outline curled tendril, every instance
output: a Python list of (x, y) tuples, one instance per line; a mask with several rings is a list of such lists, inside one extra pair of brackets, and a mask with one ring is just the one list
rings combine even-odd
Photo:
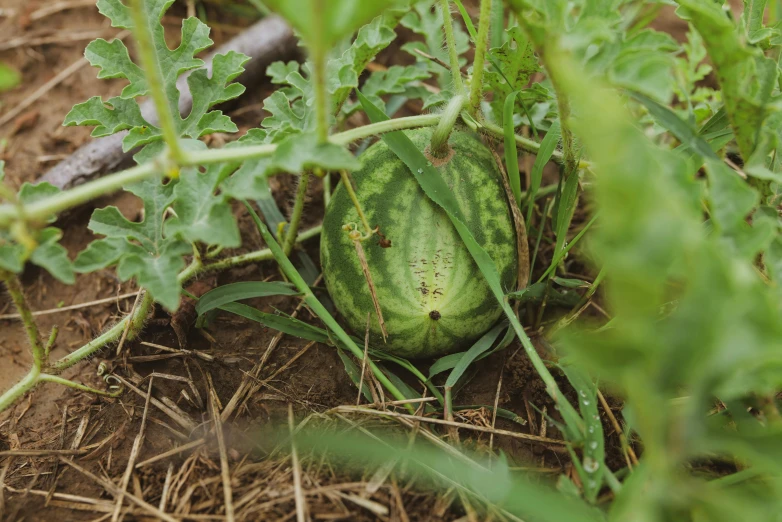
[(124, 388), (120, 379), (111, 373), (111, 370), (105, 362), (101, 362), (98, 366), (97, 375), (103, 379), (107, 386), (111, 396), (118, 396), (123, 392)]
[(374, 235), (379, 232), (379, 227), (376, 227), (365, 234), (363, 234), (359, 231), (359, 227), (356, 223), (352, 222), (346, 224), (342, 227), (348, 234), (349, 238), (353, 241), (358, 241), (362, 242), (370, 238)]

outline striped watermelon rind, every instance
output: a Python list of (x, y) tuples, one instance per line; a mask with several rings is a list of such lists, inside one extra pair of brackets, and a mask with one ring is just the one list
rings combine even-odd
[[(362, 169), (352, 174), (358, 198), (371, 226), (378, 226), (392, 245), (384, 249), (376, 237), (362, 243), (389, 335), (384, 343), (369, 290), (353, 243), (342, 226), (361, 222), (345, 188), (340, 184), (335, 191), (326, 212), (321, 241), (321, 260), (325, 283), (333, 302), (352, 330), (363, 338), (370, 313), (370, 340), (373, 347), (397, 355), (410, 358), (432, 357), (463, 350), (489, 329), (503, 313), (500, 306), (446, 213), (427, 197), (408, 168), (381, 140), (362, 154)], [(515, 230), (499, 172), (492, 153), (475, 134), (457, 129), (450, 136), (451, 153), (442, 160), (433, 159), (434, 164), (452, 190), (474, 237), (496, 263), (504, 289), (514, 289), (518, 264)], [(405, 133), (421, 151), (425, 151), (431, 138), (431, 128)]]

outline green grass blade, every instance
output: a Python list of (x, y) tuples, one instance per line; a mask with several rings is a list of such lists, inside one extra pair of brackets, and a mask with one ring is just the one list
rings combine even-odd
[(603, 430), (598, 408), (597, 387), (584, 370), (572, 365), (566, 365), (562, 368), (569, 381), (578, 394), (579, 406), (582, 416), (586, 422), (587, 428), (583, 435), (583, 457), (578, 468), (586, 499), (591, 502), (595, 502), (602, 486), (605, 469), (605, 446)]
[(221, 286), (210, 291), (203, 295), (198, 301), (196, 308), (196, 312), (200, 316), (223, 305), (241, 300), (260, 297), (264, 297), (280, 295), (297, 295), (298, 291), (290, 284), (279, 282), (264, 282), (254, 281), (252, 282), (241, 282)]
[(389, 370), (387, 366), (383, 365), (379, 365), (380, 370), (385, 374), (388, 378), (402, 393), (407, 399), (421, 399), (421, 394), (416, 391), (412, 388), (393, 372)]
[(469, 366), (481, 355), (489, 350), (498, 337), (500, 333), (507, 325), (502, 322), (490, 330), (475, 342), (471, 348), (465, 352), (449, 375), (445, 385), (448, 388), (454, 387)]
[[(459, 207), (450, 189), (441, 176), (438, 170), (431, 165), (404, 133), (398, 131), (382, 135), (382, 139), (389, 147), (408, 167), (428, 197), (446, 212), (476, 263), (515, 331), (532, 363), (546, 385), (547, 391), (557, 404), (561, 414), (568, 424), (584, 429), (584, 423), (577, 412), (562, 393), (552, 375), (535, 349), (513, 310), (505, 297), (496, 266), (492, 259), (476, 241), (464, 223), (463, 213)], [(375, 122), (387, 120), (387, 116), (357, 90), (358, 97), (371, 121)]]
[(693, 130), (688, 123), (683, 120), (669, 108), (642, 94), (635, 92), (629, 92), (631, 97), (646, 107), (649, 112), (658, 123), (672, 134), (683, 144), (692, 151), (706, 158), (718, 159), (718, 157), (706, 141)]
[(452, 0), (457, 7), (463, 19), (468, 32), (473, 42), (477, 41), (477, 32), (475, 27), (461, 0)]
[(544, 166), (550, 161), (553, 154), (557, 147), (561, 137), (561, 128), (558, 119), (551, 126), (542, 141), (531, 172), (530, 181), (530, 186), (528, 190), (527, 203), (526, 223), (528, 230), (531, 225), (532, 211), (536, 197), (541, 185)]
[(565, 247), (565, 240), (570, 227), (577, 200), (579, 180), (577, 170), (566, 174), (563, 188), (555, 205), (555, 219), (554, 223), (556, 238), (555, 254), (559, 254)]
[[(357, 389), (360, 387), (361, 370), (349, 356), (343, 348), (338, 346), (337, 352), (342, 362), (347, 374)], [(363, 396), (370, 404), (374, 401), (368, 386), (366, 384), (361, 386), (361, 391)]]
[(294, 318), (270, 313), (263, 312), (252, 307), (239, 303), (228, 303), (217, 308), (260, 323), (266, 326), (287, 334), (305, 339), (323, 343), (329, 343), (329, 337), (325, 330), (313, 326)]
[(437, 388), (431, 381), (431, 378), (427, 379), (421, 371), (407, 359), (390, 354), (375, 350), (370, 347), (369, 352), (372, 357), (394, 363), (400, 366), (408, 371), (422, 383), (427, 386), (437, 400), (442, 404), (444, 400), (443, 396)]
[(555, 269), (564, 257), (583, 237), (595, 222), (599, 214), (595, 214), (586, 224), (578, 234), (557, 254), (554, 257), (551, 264), (538, 281), (539, 283), (545, 280)]

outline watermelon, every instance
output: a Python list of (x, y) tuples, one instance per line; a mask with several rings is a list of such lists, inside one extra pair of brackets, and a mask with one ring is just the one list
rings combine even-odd
[[(370, 225), (378, 226), (385, 239), (375, 236), (362, 243), (388, 334), (384, 341), (368, 286), (354, 245), (343, 225), (354, 224), (364, 233), (358, 213), (341, 183), (335, 191), (325, 214), (321, 242), (321, 261), (326, 287), (336, 307), (355, 334), (363, 339), (370, 313), (370, 341), (373, 348), (408, 358), (426, 358), (462, 350), (491, 328), (502, 313), (501, 308), (446, 213), (428, 198), (409, 168), (380, 140), (362, 155), (362, 169), (352, 174), (357, 196)], [(451, 188), (474, 237), (496, 263), (504, 289), (513, 290), (517, 275), (516, 234), (499, 172), (491, 152), (474, 133), (456, 129), (448, 140), (451, 150), (443, 159), (429, 158)], [(430, 128), (405, 133), (425, 153), (433, 132)]]

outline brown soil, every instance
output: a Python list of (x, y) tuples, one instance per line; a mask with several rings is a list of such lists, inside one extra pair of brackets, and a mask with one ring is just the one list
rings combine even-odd
[[(9, 521), (94, 520), (113, 512), (114, 497), (99, 480), (121, 484), (135, 439), (141, 428), (148, 378), (155, 371), (152, 396), (171, 400), (191, 424), (183, 427), (154, 405), (148, 409), (145, 435), (137, 463), (206, 436), (205, 444), (135, 470), (126, 491), (157, 507), (169, 472), (173, 473), (166, 509), (168, 513), (210, 515), (220, 520), (225, 514), (217, 441), (211, 434), (211, 419), (207, 405), (211, 381), (219, 401), (225, 407), (244, 380), (264, 383), (225, 424), (226, 444), (238, 520), (289, 520), (295, 516), (291, 460), (284, 454), (272, 457), (257, 447), (264, 429), (287, 422), (288, 404), (293, 404), (298, 419), (341, 405), (355, 404), (357, 392), (334, 348), (284, 336), (261, 364), (277, 333), (234, 316), (222, 315), (204, 331), (191, 327), (184, 348), (202, 354), (140, 362), (139, 357), (166, 353), (138, 342), (128, 343), (118, 359), (114, 347), (66, 372), (64, 376), (98, 388), (106, 388), (97, 372), (99, 363), (106, 360), (116, 373), (145, 391), (126, 391), (118, 400), (104, 399), (51, 384), (42, 385), (8, 412), (0, 414), (0, 450), (86, 448), (108, 441), (66, 462), (53, 457), (0, 457), (0, 508), (0, 519)], [(95, 95), (108, 96), (121, 90), (121, 81), (98, 81), (89, 66), (80, 69), (14, 120), (1, 127), (7, 178), (13, 186), (36, 179), (52, 165), (89, 139), (89, 129), (60, 127), (70, 107)], [(304, 459), (303, 486), (307, 489), (344, 484), (326, 493), (308, 495), (309, 514), (317, 520), (436, 520), (456, 520), (465, 514), (457, 500), (387, 481), (376, 492), (368, 494), (360, 476), (342, 474)], [(455, 396), (455, 404), (494, 405), (500, 378), (499, 406), (530, 420), (525, 427), (498, 418), (497, 428), (541, 434), (541, 415), (531, 406), (555, 410), (523, 351), (517, 344), (475, 365), (471, 381)], [(30, 16), (48, 1), (2, 0), (2, 8), (17, 13), (0, 19), (0, 29), (5, 39), (68, 35), (100, 31), (106, 38), (116, 33), (89, 3), (34, 21)], [(14, 107), (60, 71), (80, 59), (87, 40), (44, 45), (25, 43), (0, 53), (0, 59), (22, 71), (24, 85), (0, 97), (0, 115)], [(33, 310), (47, 310), (133, 292), (133, 285), (120, 283), (110, 270), (79, 276), (74, 287), (62, 284), (32, 267), (23, 275), (27, 298)], [(132, 309), (133, 299), (124, 299), (79, 310), (41, 316), (38, 323), (45, 338), (55, 324), (62, 329), (53, 355), (61, 356), (82, 345)], [(513, 465), (568, 472), (568, 457), (560, 447), (495, 436), (492, 446), (505, 452)], [(24, 375), (30, 362), (24, 333), (18, 321), (0, 320), (0, 390), (4, 390)], [(92, 208), (82, 208), (57, 223), (65, 232), (64, 244), (73, 257), (93, 239), (86, 227)], [(233, 270), (198, 282), (199, 291), (230, 282), (281, 278), (273, 262)], [(141, 341), (176, 349), (180, 346), (167, 314), (159, 311), (141, 335)], [(240, 101), (241, 115), (234, 118), (244, 129), (257, 124), (262, 115), (259, 103), (265, 93), (256, 87)], [(96, 202), (93, 206), (118, 205), (126, 216), (138, 215), (140, 204), (132, 195), (121, 194)], [(294, 312), (299, 301), (288, 298), (270, 298), (250, 303), (266, 311)], [(295, 189), (288, 178), (280, 178), (274, 192), (283, 211), (288, 211)], [(261, 244), (248, 217), (238, 208), (247, 252)], [(490, 425), (492, 416), (480, 408), (457, 414), (461, 422)], [(315, 224), (322, 211), (320, 186), (312, 187), (309, 225)], [(460, 430), (463, 443), (487, 449), (489, 436)], [(124, 520), (152, 520), (149, 511), (124, 503)], [(380, 517), (345, 496), (367, 498), (390, 511)], [(211, 19), (237, 29), (241, 23), (207, 7)], [(0, 294), (0, 314), (13, 312), (9, 298)], [(315, 325), (320, 322), (304, 308), (298, 317)], [(317, 259), (317, 242), (306, 245), (311, 258)], [(216, 43), (231, 35), (213, 29)], [(545, 436), (562, 437), (550, 424)], [(92, 506), (68, 494), (94, 499)], [(176, 6), (172, 13), (182, 17), (184, 6)], [(95, 475), (92, 479), (76, 469), (76, 465)], [(296, 355), (295, 363), (276, 374)], [(170, 376), (192, 380), (192, 386)]]

